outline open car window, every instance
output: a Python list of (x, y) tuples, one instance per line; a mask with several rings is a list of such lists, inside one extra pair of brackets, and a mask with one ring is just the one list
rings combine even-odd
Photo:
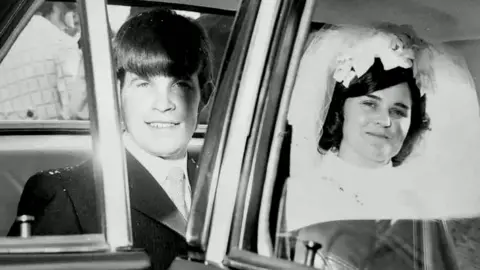
[[(361, 16), (372, 11), (362, 9), (354, 16), (348, 17), (342, 2), (328, 7), (332, 10), (318, 8), (313, 17), (309, 37), (302, 51), (299, 69), (292, 87), (287, 82), (282, 95), (292, 103), (279, 109), (275, 124), (277, 130), (267, 124), (252, 124), (250, 137), (258, 136), (256, 142), (249, 141), (239, 183), (230, 239), (230, 265), (235, 266), (249, 263), (266, 267), (280, 267), (275, 258), (296, 262), (298, 267), (309, 266), (321, 269), (383, 269), (389, 267), (396, 269), (462, 269), (477, 266), (478, 244), (478, 189), (472, 190), (480, 172), (475, 164), (480, 160), (477, 154), (478, 134), (480, 122), (478, 110), (478, 60), (478, 37), (470, 32), (473, 28), (449, 32), (436, 28), (429, 32), (423, 28), (426, 21), (418, 22), (417, 18), (424, 16), (434, 21), (445, 7), (432, 7), (438, 12), (430, 17), (428, 12), (420, 14), (421, 8), (414, 11), (412, 21), (402, 21), (402, 15), (390, 15), (394, 24), (411, 24), (419, 37), (432, 46), (427, 64), (433, 78), (430, 95), (426, 99), (426, 109), (431, 121), (430, 129), (413, 153), (406, 169), (393, 169), (394, 175), (384, 175), (384, 182), (374, 182), (375, 177), (358, 168), (340, 165), (343, 161), (335, 154), (321, 165), (317, 159), (326, 153), (318, 150), (320, 126), (319, 114), (328, 112), (332, 96), (327, 92), (335, 86), (333, 75), (336, 60), (330, 57), (344, 44), (340, 42), (321, 45), (319, 30), (336, 29), (346, 24), (351, 36), (359, 35), (365, 26), (379, 25), (389, 14), (380, 14), (376, 17)], [(257, 102), (257, 110), (262, 110), (265, 121), (269, 106), (275, 111), (274, 99), (277, 88), (263, 95), (265, 104)], [(374, 211), (362, 216), (362, 207), (367, 203)], [(334, 178), (340, 174), (347, 178), (343, 184)], [(404, 27), (399, 33), (411, 33), (409, 27)], [(270, 261), (252, 254), (270, 256)], [(313, 52), (316, 42), (319, 53)], [(359, 53), (370, 54), (366, 48)], [(410, 4), (403, 9), (414, 9)], [(294, 111), (295, 117), (286, 117)], [(469, 119), (467, 124), (462, 118)]]
[[(326, 5), (327, 1), (295, 0), (261, 1), (243, 1), (234, 25), (234, 12), (190, 8), (178, 11), (201, 21), (214, 43), (215, 69), (221, 78), (219, 92), (211, 106), (212, 119), (202, 156), (198, 182), (186, 234), (190, 259), (222, 264), (235, 269), (290, 269), (294, 268), (347, 269), (466, 269), (474, 266), (477, 256), (478, 196), (476, 189), (479, 128), (478, 95), (473, 78), (478, 77), (478, 33), (466, 17), (456, 14), (455, 7), (444, 5), (438, 8), (430, 0), (425, 6), (412, 1), (405, 5), (382, 0), (375, 5), (365, 4), (353, 17), (349, 11), (354, 9), (340, 0), (338, 5)], [(441, 68), (435, 75), (442, 88), (426, 104), (432, 120), (431, 143), (423, 144), (413, 156), (420, 159), (400, 175), (391, 171), (379, 175), (351, 165), (333, 150), (329, 160), (323, 159), (329, 151), (319, 151), (320, 117), (332, 108), (345, 112), (344, 106), (330, 106), (335, 83), (325, 86), (325, 78), (332, 79), (335, 68), (322, 77), (320, 65), (328, 65), (333, 50), (362, 42), (335, 43), (323, 47), (323, 54), (316, 54), (312, 44), (318, 44), (319, 30), (334, 29), (346, 23), (354, 26), (353, 37), (364, 27), (378, 22), (413, 25), (418, 34), (428, 42), (439, 46)], [(3, 150), (30, 155), (31, 160), (51, 161), (40, 154), (62, 152), (54, 162), (65, 162), (72, 152), (62, 146), (76, 144), (75, 159), (84, 160), (84, 152), (91, 144), (87, 132), (80, 132), (70, 120), (90, 120), (83, 101), (73, 96), (82, 96), (82, 68), (81, 59), (94, 59), (83, 55), (74, 14), (66, 14), (70, 25), (61, 29), (68, 44), (79, 49), (59, 49), (54, 51), (60, 58), (50, 61), (61, 63), (64, 67), (49, 69), (46, 80), (37, 75), (43, 66), (29, 63), (30, 57), (5, 57), (5, 88), (0, 95), (1, 126), (12, 122), (20, 128), (6, 130)], [(375, 95), (360, 103), (366, 111), (377, 106), (388, 116), (375, 113), (375, 124), (391, 125), (394, 119), (408, 118), (411, 103), (407, 101), (386, 106), (380, 102), (390, 98)], [(108, 235), (98, 234), (77, 238), (75, 249), (59, 249), (66, 252), (92, 251), (92, 239), (96, 250), (109, 250), (108, 241), (114, 241), (113, 247), (122, 247), (129, 239), (114, 239), (115, 231), (111, 225)], [(0, 242), (0, 250), (7, 252), (59, 252), (58, 243), (76, 238), (61, 236), (47, 246), (42, 238), (31, 238), (26, 249), (11, 249), (19, 243), (10, 238)], [(1, 232), (7, 233), (22, 187), (7, 170), (2, 176), (16, 192), (2, 191), (9, 207)], [(115, 6), (108, 11), (120, 16), (111, 18), (110, 32), (131, 13), (150, 8), (154, 1), (142, 1), (141, 7)], [(13, 164), (14, 172), (27, 173), (26, 159), (9, 153), (3, 157), (4, 164)], [(365, 132), (373, 142), (366, 145), (380, 148), (394, 135), (376, 130)], [(477, 10), (468, 0), (457, 5), (469, 14)], [(336, 83), (348, 85), (355, 78), (338, 75)], [(125, 225), (128, 221), (122, 208), (117, 220), (109, 219)], [(108, 168), (109, 157), (104, 148), (98, 154)], [(111, 214), (116, 210), (111, 197), (104, 198)], [(224, 64), (220, 64), (230, 30), (231, 34)], [(347, 76), (353, 65), (348, 57), (332, 64), (350, 63)], [(201, 123), (208, 123), (210, 110), (205, 110)], [(30, 92), (38, 84), (55, 90), (42, 89)], [(19, 78), (21, 90), (17, 93), (13, 88)], [(402, 88), (412, 97), (411, 84)], [(65, 61), (72, 50), (76, 60)], [(109, 185), (114, 188), (115, 175), (111, 174)], [(127, 236), (131, 226), (120, 226)], [(59, 167), (36, 162), (47, 169)], [(27, 72), (17, 67), (27, 62)], [(56, 76), (62, 80), (49, 85)], [(61, 124), (49, 126), (50, 119)], [(12, 144), (12, 139), (19, 139), (21, 144)], [(368, 55), (367, 49), (355, 55)], [(55, 176), (57, 170), (44, 172)], [(357, 118), (357, 129), (363, 121)], [(121, 171), (110, 166), (110, 172)], [(82, 135), (73, 140), (70, 135)], [(31, 125), (30, 120), (42, 124)], [(390, 6), (390, 12), (381, 13)]]
[[(31, 222), (30, 217), (24, 217), (16, 221), (19, 207), (24, 211), (46, 204), (53, 194), (65, 193), (65, 189), (58, 188), (57, 184), (36, 186), (39, 175), (53, 175), (64, 174), (75, 168), (91, 165), (93, 158), (98, 158), (93, 150), (95, 142), (90, 121), (87, 92), (88, 78), (85, 63), (91, 55), (87, 55), (85, 48), (92, 41), (85, 39), (80, 28), (80, 4), (73, 1), (36, 1), (27, 15), (32, 15), (0, 63), (0, 131), (2, 138), (0, 142), (0, 158), (2, 162), (0, 202), (0, 238), (0, 251), (13, 253), (38, 252), (87, 252), (101, 250), (108, 250), (110, 244), (118, 240), (111, 237), (108, 242), (100, 220), (93, 226), (94, 230), (86, 229), (78, 236), (70, 232), (48, 233), (48, 229), (41, 234), (52, 240), (47, 240), (43, 237), (30, 237), (35, 231), (22, 230)], [(235, 14), (235, 10), (210, 9), (184, 4), (174, 5), (170, 3), (139, 1), (130, 6), (117, 1), (107, 6), (109, 22), (109, 38), (112, 38), (122, 23), (130, 16), (142, 11), (159, 7), (167, 7), (182, 15), (198, 21), (205, 29), (212, 42), (214, 79), (219, 69)], [(188, 147), (189, 155), (193, 158), (197, 158), (201, 151), (211, 104), (199, 115), (199, 126)], [(84, 184), (88, 189), (89, 198), (77, 198), (73, 195), (72, 200), (85, 199), (99, 210), (98, 216), (103, 216), (107, 210), (102, 206), (105, 201), (115, 201), (107, 198), (98, 199), (95, 195), (101, 194), (101, 181), (95, 185)], [(117, 210), (116, 222), (127, 225), (125, 236), (130, 229), (128, 211)], [(25, 198), (33, 194), (42, 196), (41, 202), (32, 200), (28, 205), (19, 205), (21, 195), (27, 187)], [(59, 17), (53, 19), (44, 13), (54, 10)], [(14, 231), (10, 230), (14, 223), (27, 225)], [(17, 240), (21, 236), (28, 239), (19, 244)], [(78, 220), (83, 220), (81, 210), (78, 209)], [(60, 18), (66, 18), (61, 24), (56, 20)], [(51, 205), (51, 210), (63, 206)], [(108, 161), (98, 167), (109, 166)], [(113, 169), (121, 173), (122, 168)], [(110, 154), (115, 155), (118, 147)], [(121, 186), (123, 182), (118, 182), (117, 187)], [(122, 193), (120, 188), (115, 192)], [(25, 186), (30, 178), (29, 185)]]
[[(328, 26), (312, 34), (298, 72), (287, 119), (292, 128), (289, 176), (285, 184), (283, 212), (277, 222), (277, 247), (276, 252), (293, 260), (318, 267), (349, 265), (362, 268), (379, 269), (390, 267), (401, 269), (458, 269), (474, 267), (478, 251), (476, 247), (478, 237), (473, 231), (478, 221), (478, 207), (470, 204), (479, 198), (478, 190), (471, 190), (480, 172), (475, 164), (479, 159), (477, 154), (479, 125), (478, 94), (473, 78), (479, 73), (466, 50), (449, 42), (442, 42), (419, 36), (421, 45), (413, 51), (412, 77), (417, 83), (409, 87), (427, 98), (415, 101), (413, 93), (410, 97), (412, 109), (409, 114), (410, 125), (402, 144), (381, 169), (369, 170), (367, 165), (355, 162), (365, 159), (348, 157), (348, 148), (368, 157), (393, 140), (396, 121), (401, 121), (392, 114), (387, 117), (389, 124), (381, 128), (380, 108), (388, 98), (381, 91), (394, 91), (394, 88), (376, 88), (372, 95), (382, 96), (382, 102), (371, 104), (358, 87), (359, 94), (348, 94), (359, 85), (370, 85), (354, 78), (350, 73), (359, 71), (361, 63), (371, 52), (365, 42), (372, 33), (361, 26)], [(401, 64), (389, 62), (382, 54), (376, 54), (375, 60), (384, 63), (382, 70), (392, 70), (382, 76), (391, 76)], [(377, 27), (388, 33), (413, 35), (410, 28)], [(356, 105), (375, 111), (373, 119), (363, 110), (350, 114)], [(371, 62), (357, 77), (374, 75)], [(414, 130), (423, 135), (406, 149)], [(371, 141), (373, 135), (388, 134), (384, 142)], [(343, 66), (342, 57), (351, 57), (352, 65)], [(318, 64), (320, 60), (333, 64), (332, 70), (325, 69), (328, 65)], [(421, 110), (414, 110), (415, 102), (423, 104)], [(452, 189), (459, 190), (460, 197), (451, 194)], [(469, 119), (469, 124), (462, 123), (461, 118)], [(381, 81), (381, 78), (369, 77), (373, 81)], [(337, 125), (342, 127), (340, 132), (333, 127)], [(363, 56), (353, 53), (356, 48)], [(463, 176), (461, 181), (456, 181), (459, 175)], [(344, 67), (349, 72), (341, 74)], [(339, 111), (342, 119), (336, 119)], [(352, 123), (363, 123), (356, 127)]]

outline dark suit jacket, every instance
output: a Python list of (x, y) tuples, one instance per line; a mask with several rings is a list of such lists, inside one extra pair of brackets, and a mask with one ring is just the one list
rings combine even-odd
[[(102, 233), (97, 207), (97, 203), (93, 171), (93, 162), (90, 160), (77, 166), (37, 173), (27, 181), (18, 206), (18, 215), (31, 215), (36, 218), (32, 226), (32, 235), (64, 235)], [(127, 151), (126, 155), (131, 205), (131, 216), (133, 236), (133, 247), (144, 249), (150, 256), (153, 269), (167, 269), (176, 256), (186, 254), (186, 244), (184, 236), (186, 222), (166, 193), (148, 171)], [(190, 181), (195, 180), (197, 166), (194, 159), (188, 158), (188, 172)], [(20, 235), (18, 225), (14, 224), (7, 235), (12, 236)], [(192, 190), (195, 184), (191, 182)]]

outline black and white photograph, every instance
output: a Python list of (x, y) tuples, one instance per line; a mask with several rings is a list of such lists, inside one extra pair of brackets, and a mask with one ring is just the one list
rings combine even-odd
[(480, 4), (470, 0), (363, 0), (1, 0), (0, 5), (0, 269), (153, 270), (256, 270), (260, 269), (387, 270), (480, 270), (480, 79)]

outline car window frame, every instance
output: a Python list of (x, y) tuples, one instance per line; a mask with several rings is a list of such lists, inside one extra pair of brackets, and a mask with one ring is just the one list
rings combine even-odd
[[(267, 71), (263, 86), (265, 89), (263, 110), (258, 110), (255, 132), (252, 131), (251, 137), (257, 140), (252, 140), (250, 146), (253, 150), (250, 157), (251, 163), (242, 173), (242, 178), (237, 195), (236, 207), (232, 224), (232, 230), (229, 241), (229, 250), (224, 264), (245, 269), (248, 265), (263, 269), (283, 268), (312, 269), (303, 265), (274, 257), (268, 223), (261, 223), (261, 217), (269, 217), (270, 211), (272, 194), (277, 178), (278, 167), (284, 141), (289, 132), (289, 128), (286, 121), (289, 103), (297, 71), (311, 25), (312, 14), (315, 7), (315, 1), (292, 2), (290, 7), (284, 6), (279, 16), (283, 17), (283, 24), (277, 26), (275, 37), (278, 43), (270, 48), (277, 49), (270, 56), (272, 60), (270, 67), (272, 74), (269, 78)], [(291, 37), (281, 35), (287, 32), (290, 26)], [(270, 251), (259, 252), (262, 248)]]
[[(107, 0), (107, 5), (147, 8), (163, 7), (175, 10), (195, 12), (202, 14), (215, 15), (223, 15), (232, 16), (236, 14), (235, 4), (233, 2), (240, 4), (241, 0), (227, 1), (219, 7), (212, 6), (212, 3), (218, 3), (214, 0), (206, 4), (196, 3), (183, 0)], [(74, 129), (79, 131), (83, 134), (91, 131), (89, 123), (91, 119), (83, 120), (62, 120), (0, 120), (0, 132), (17, 131), (38, 130), (45, 126), (49, 127), (53, 127), (61, 133), (65, 133), (64, 129)], [(20, 15), (22, 21), (16, 24), (11, 31), (11, 35), (7, 32), (11, 27), (4, 27), (0, 33), (0, 44), (5, 43), (0, 49), (0, 64), (11, 48), (40, 5), (45, 1), (56, 1), (58, 0), (26, 0), (22, 2), (22, 6), (17, 8), (15, 13)], [(193, 138), (205, 138), (206, 131), (208, 127), (208, 122), (206, 123), (199, 123), (193, 134)], [(204, 113), (208, 115), (209, 112), (204, 110), (212, 109), (210, 101), (200, 113)], [(20, 18), (14, 17), (9, 20), (9, 24), (15, 24)], [(61, 2), (68, 2), (77, 3), (81, 0), (61, 0)], [(29, 1), (32, 6), (27, 6)], [(216, 95), (214, 90), (212, 96)]]
[[(114, 194), (109, 188), (105, 188), (105, 181), (102, 181), (104, 187), (99, 189), (101, 200), (101, 208), (105, 207), (105, 202), (114, 206), (115, 212), (110, 222), (116, 224), (110, 228), (118, 227), (119, 221), (124, 229), (122, 233), (108, 233), (108, 226), (103, 223), (104, 234), (89, 234), (69, 236), (37, 236), (26, 239), (12, 238), (0, 238), (0, 253), (47, 253), (70, 252), (90, 252), (128, 249), (133, 245), (131, 231), (130, 218), (123, 218), (129, 215), (128, 199), (109, 200)], [(88, 36), (93, 31), (92, 25), (103, 25), (99, 21), (106, 20), (106, 5), (133, 3), (139, 5), (145, 4), (155, 6), (165, 6), (178, 9), (188, 4), (173, 4), (160, 1), (110, 1), (84, 0), (72, 1), (66, 0), (63, 2), (77, 2), (79, 6), (82, 33), (87, 37), (84, 41), (84, 55), (86, 78), (87, 83), (92, 84), (87, 94), (90, 115), (96, 117), (100, 107), (95, 105), (101, 100), (107, 97), (111, 97), (116, 101), (116, 83), (114, 83), (113, 64), (110, 57), (110, 68), (103, 68), (102, 72), (107, 78), (111, 87), (102, 88), (102, 93), (96, 93), (92, 78), (94, 75), (92, 62), (102, 53), (95, 52), (96, 57), (92, 56), (90, 45), (92, 41)], [(8, 135), (57, 134), (70, 134), (81, 135), (92, 134), (92, 140), (94, 144), (94, 153), (98, 155), (99, 124), (97, 118), (92, 121), (66, 120), (42, 120), (0, 121), (0, 134)], [(2, 33), (11, 33), (2, 47), (2, 59), (7, 54), (19, 35), (30, 21), (38, 8), (45, 0), (31, 0), (29, 7), (21, 6), (28, 11), (24, 13), (17, 12), (19, 23), (15, 25), (9, 24)], [(113, 146), (121, 151), (120, 159), (122, 159), (125, 152), (122, 144), (117, 140), (112, 144), (111, 136), (118, 138), (120, 129), (118, 125), (114, 125), (109, 128), (103, 130), (103, 138), (109, 137), (109, 140), (103, 139), (104, 149), (110, 149), (105, 144)], [(108, 112), (110, 106), (102, 106), (106, 111), (107, 117), (114, 121), (105, 120), (105, 116), (101, 116), (103, 123), (113, 122), (118, 123), (118, 111), (115, 103), (109, 105), (115, 110)], [(121, 173), (124, 180), (120, 192), (126, 195), (122, 197), (127, 199), (126, 164), (123, 159), (120, 163), (124, 169)], [(198, 125), (192, 139), (204, 138), (208, 125)], [(103, 55), (111, 56), (111, 44), (107, 34), (104, 34)], [(203, 9), (205, 10), (231, 15), (233, 11), (208, 8)], [(96, 176), (102, 173), (102, 162), (96, 161), (97, 165), (95, 169)], [(105, 13), (100, 16), (93, 15), (91, 11), (105, 9)], [(118, 215), (119, 203), (125, 208), (124, 215)], [(108, 33), (105, 22), (103, 32)], [(92, 22), (92, 16), (97, 20), (96, 24)], [(198, 11), (194, 7), (188, 10)], [(114, 178), (117, 185), (119, 178)], [(14, 28), (11, 32), (7, 32), (10, 28)], [(97, 33), (96, 38), (102, 36)], [(107, 90), (112, 87), (113, 92)], [(91, 12), (86, 11), (87, 7)]]
[[(292, 268), (299, 269), (316, 269), (299, 263), (275, 257), (275, 250), (261, 252), (252, 252), (251, 245), (243, 243), (241, 237), (254, 234), (254, 230), (250, 230), (257, 225), (248, 222), (247, 218), (254, 219), (259, 217), (268, 217), (270, 213), (272, 191), (276, 185), (279, 155), (286, 133), (290, 132), (287, 116), (295, 75), (293, 75), (290, 88), (286, 87), (282, 97), (282, 104), (278, 112), (273, 140), (269, 155), (258, 158), (260, 167), (267, 166), (266, 172), (257, 175), (255, 180), (254, 173), (243, 175), (244, 178), (240, 184), (236, 205), (241, 206), (234, 209), (241, 213), (233, 213), (236, 219), (232, 224), (232, 232), (229, 244), (230, 250), (225, 259), (224, 264), (239, 269), (288, 269)], [(459, 269), (452, 239), (446, 221), (436, 222), (424, 221), (421, 225), (424, 235), (422, 241), (429, 240), (428, 244), (423, 246), (425, 266), (421, 269), (429, 269), (439, 261), (450, 269)], [(253, 202), (253, 208), (257, 208), (258, 193), (251, 192), (255, 190), (261, 190), (261, 208), (259, 214), (252, 214), (245, 206)], [(263, 240), (259, 239), (258, 242), (268, 241), (268, 224), (260, 224), (257, 237), (263, 236)], [(446, 254), (434, 253), (430, 244), (439, 244), (445, 248)], [(326, 23), (310, 21), (310, 27), (317, 30)], [(262, 132), (255, 134), (260, 137), (270, 130), (266, 129)], [(300, 56), (303, 52), (305, 47), (301, 47)], [(433, 257), (443, 255), (440, 259)], [(309, 32), (305, 35), (308, 40)], [(264, 182), (261, 181), (264, 176)]]
[[(26, 239), (9, 237), (0, 238), (0, 253), (30, 253), (59, 252), (63, 251), (70, 252), (81, 252), (104, 251), (110, 249), (103, 234), (86, 234), (84, 235), (77, 235), (69, 237), (59, 236), (47, 236), (31, 237)], [(2, 44), (0, 54), (0, 58), (2, 62), (19, 35), (30, 21), (38, 7), (45, 1), (41, 0), (33, 0), (31, 1), (22, 1), (7, 25), (5, 25), (2, 34)], [(25, 129), (20, 128), (14, 123), (10, 123), (5, 128), (10, 131), (15, 130), (25, 132)]]
[(191, 214), (187, 227), (186, 238), (190, 248), (189, 256), (198, 260), (205, 260), (209, 238), (216, 197), (219, 170), (225, 149), (226, 140), (230, 131), (229, 126), (232, 117), (232, 113), (239, 90), (239, 82), (244, 71), (245, 62), (259, 6), (255, 1), (243, 0), (236, 15), (219, 72), (216, 94), (214, 98), (209, 127), (200, 161), (197, 182), (197, 189), (193, 195)]
[(263, 193), (267, 191), (265, 184), (267, 178), (275, 180), (283, 141), (288, 134), (285, 118), (282, 118), (284, 106), (288, 104), (289, 89), (293, 86), (293, 81), (300, 58), (300, 54), (303, 49), (309, 27), (309, 21), (311, 17), (312, 2), (304, 1), (289, 2), (285, 1), (280, 8), (278, 23), (275, 27), (273, 39), (257, 104), (257, 109), (254, 122), (249, 140), (249, 156), (245, 156), (244, 162), (250, 162), (250, 164), (244, 164), (244, 169), (237, 199), (246, 203), (236, 203), (235, 216), (230, 243), (230, 248), (237, 248), (250, 251), (258, 249), (257, 238), (252, 236), (257, 234), (257, 230)]
[[(271, 20), (272, 16), (276, 17), (282, 4), (293, 2), (281, 0), (265, 4), (268, 1), (243, 1), (244, 9), (250, 8), (258, 13), (255, 20), (240, 23), (236, 21), (223, 64), (219, 80), (219, 95), (215, 97), (214, 108), (201, 160), (198, 182), (203, 191), (198, 191), (195, 195), (193, 203), (192, 214), (187, 231), (187, 237), (190, 249), (190, 257), (196, 260), (205, 260), (209, 263), (222, 264), (225, 256), (230, 250), (235, 250), (235, 244), (230, 246), (230, 242), (238, 243), (240, 233), (231, 234), (230, 227), (240, 226), (244, 231), (246, 226), (238, 217), (243, 215), (239, 209), (234, 212), (234, 206), (248, 204), (248, 197), (246, 193), (240, 194), (241, 187), (248, 189), (248, 173), (244, 170), (252, 160), (246, 160), (244, 154), (248, 153), (247, 138), (252, 138), (261, 133), (258, 128), (253, 127), (254, 117), (263, 115), (262, 105), (266, 96), (258, 91), (264, 87), (281, 87), (283, 79), (278, 80), (276, 84), (268, 85), (269, 79), (265, 74), (265, 66), (268, 60), (267, 54), (273, 50), (270, 46), (274, 40), (280, 38), (272, 36), (276, 25), (279, 33), (283, 28), (283, 23), (275, 23), (265, 26), (265, 20), (278, 21), (283, 19)], [(309, 9), (302, 22), (303, 32), (298, 35), (303, 36), (295, 45), (295, 59), (290, 65), (283, 65), (283, 70), (289, 68), (287, 82), (291, 84), (298, 65), (300, 52), (302, 51), (314, 4), (314, 1), (307, 0)], [(242, 44), (235, 39), (236, 29), (247, 28), (246, 23), (250, 28), (252, 41), (244, 39)], [(238, 62), (229, 63), (230, 51), (242, 52), (243, 46), (243, 53), (248, 50), (247, 55), (243, 54), (245, 65), (242, 71), (242, 66)], [(277, 62), (275, 58), (280, 51), (274, 51), (270, 64), (270, 73)], [(228, 104), (222, 111), (215, 104), (219, 103)], [(251, 66), (253, 60), (260, 68), (260, 72)], [(202, 207), (195, 209), (196, 203), (202, 200), (207, 203), (201, 203)], [(247, 100), (256, 102), (247, 106), (241, 106)], [(264, 28), (261, 32), (252, 28), (260, 25)], [(253, 77), (249, 77), (249, 72), (257, 73)], [(242, 17), (242, 6), (237, 15)], [(276, 122), (276, 117), (270, 117), (270, 121)], [(270, 113), (278, 109), (278, 103), (274, 108)], [(219, 121), (212, 120), (217, 115)], [(235, 78), (235, 74), (243, 75)], [(258, 16), (264, 16), (262, 21)], [(235, 165), (237, 169), (231, 170)], [(248, 42), (250, 46), (244, 46)], [(245, 83), (248, 79), (250, 84)], [(235, 100), (235, 104), (230, 103)], [(268, 49), (264, 50), (265, 45)], [(292, 42), (298, 39), (294, 38)]]

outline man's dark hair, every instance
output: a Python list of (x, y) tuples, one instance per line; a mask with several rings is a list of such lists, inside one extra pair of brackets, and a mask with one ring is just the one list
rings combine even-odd
[(123, 87), (126, 72), (130, 72), (143, 77), (162, 75), (179, 78), (184, 77), (189, 77), (198, 72), (198, 77), (201, 90), (201, 106), (206, 105), (213, 90), (212, 66), (210, 42), (203, 28), (191, 19), (177, 14), (173, 11), (167, 9), (160, 8), (139, 13), (128, 19), (121, 27), (114, 38), (113, 45), (117, 74), (121, 87)]
[(411, 116), (411, 123), (405, 139), (401, 148), (398, 154), (392, 158), (392, 162), (393, 166), (399, 166), (411, 153), (414, 147), (423, 133), (429, 129), (430, 120), (426, 112), (426, 97), (422, 96), (414, 78), (412, 69), (406, 69), (399, 67), (385, 71), (383, 65), (377, 57), (374, 63), (366, 73), (359, 78), (355, 77), (347, 89), (342, 83), (336, 83), (331, 103), (322, 129), (323, 133), (319, 141), (318, 145), (321, 150), (339, 149), (343, 136), (344, 111), (343, 110), (346, 99), (354, 97), (362, 96), (403, 83), (407, 83), (410, 90), (412, 101)]

